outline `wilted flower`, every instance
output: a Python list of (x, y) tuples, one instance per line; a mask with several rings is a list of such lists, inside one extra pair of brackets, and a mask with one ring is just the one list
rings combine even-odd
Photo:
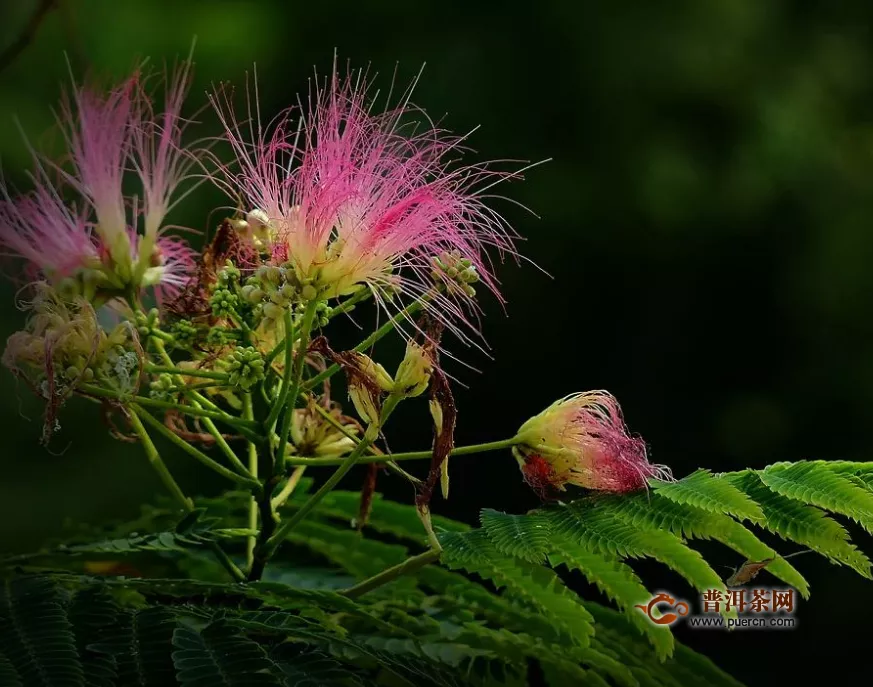
[[(195, 158), (180, 146), (183, 126), (180, 111), (190, 77), (187, 63), (170, 79), (164, 110), (157, 114), (138, 72), (104, 95), (90, 87), (75, 88), (71, 97), (63, 103), (60, 121), (69, 150), (70, 168), (50, 163), (34, 152), (33, 191), (15, 199), (4, 185), (0, 184), (0, 245), (13, 255), (25, 259), (29, 277), (48, 281), (69, 294), (78, 294), (92, 301), (97, 293), (110, 297), (153, 285), (160, 295), (172, 295), (186, 283), (192, 267), (194, 253), (182, 240), (164, 235), (164, 218), (172, 206), (172, 198)], [(123, 186), (127, 171), (135, 170), (142, 187), (142, 198), (125, 196)], [(55, 182), (48, 170), (55, 170), (61, 182)], [(68, 204), (65, 195), (75, 196)]]
[(590, 489), (617, 492), (627, 492), (646, 487), (648, 477), (670, 479), (669, 468), (648, 463), (645, 441), (630, 435), (624, 423), (618, 401), (606, 391), (590, 391), (571, 395), (557, 402), (522, 425), (517, 434), (516, 454), (526, 481), (542, 495), (555, 490), (564, 490), (567, 483)]
[[(435, 316), (457, 331), (456, 320), (467, 321), (464, 308), (472, 303), (473, 289), (454, 287), (459, 271), (452, 276), (439, 266), (439, 256), (454, 255), (466, 280), (478, 280), (500, 297), (485, 249), (514, 253), (513, 235), (499, 214), (484, 205), (486, 188), (513, 174), (494, 172), (484, 165), (453, 167), (447, 158), (460, 152), (463, 138), (447, 134), (428, 121), (423, 127), (405, 121), (417, 112), (405, 99), (393, 110), (375, 115), (363, 74), (350, 73), (344, 80), (335, 71), (323, 86), (316, 87), (306, 111), (287, 110), (272, 129), (263, 130), (258, 122), (247, 129), (256, 140), (248, 140), (227, 101), (214, 100), (239, 166), (232, 169), (219, 163), (220, 175), (215, 181), (234, 199), (242, 197), (250, 210), (242, 225), (270, 255), (273, 264), (292, 266), (299, 282), (323, 298), (338, 298), (369, 288), (382, 306), (399, 290), (407, 299), (420, 300)], [(448, 288), (434, 289), (435, 280)], [(299, 114), (299, 124), (291, 124), (294, 115)]]
[(133, 344), (134, 330), (128, 323), (121, 323), (108, 332), (103, 329), (91, 304), (82, 298), (67, 300), (44, 282), (35, 286), (35, 297), (28, 305), (30, 313), (25, 329), (10, 336), (2, 357), (3, 364), (15, 373), (25, 379), (47, 403), (46, 422), (47, 434), (53, 430), (54, 414), (58, 406), (82, 384), (92, 383), (121, 392), (134, 391), (137, 384), (139, 368), (139, 356)]

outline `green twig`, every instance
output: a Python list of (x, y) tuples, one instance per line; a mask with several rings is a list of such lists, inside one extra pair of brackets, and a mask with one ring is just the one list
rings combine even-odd
[(155, 374), (170, 374), (217, 380), (227, 382), (229, 378), (229, 374), (195, 368), (189, 369), (181, 368), (174, 366), (161, 366), (146, 364), (143, 369), (147, 372)]
[[(248, 470), (252, 477), (257, 480), (258, 474), (258, 452), (257, 447), (251, 440), (248, 444)], [(257, 530), (258, 524), (258, 504), (254, 495), (250, 498), (249, 511), (249, 528), (252, 530)], [(246, 555), (246, 570), (251, 569), (253, 561), (255, 544), (257, 539), (257, 534), (247, 538)], [(243, 410), (245, 418), (250, 420), (254, 419), (253, 404), (251, 393), (247, 392), (243, 396), (243, 402), (244, 406)]]
[(135, 414), (159, 432), (163, 436), (204, 465), (220, 475), (245, 487), (256, 491), (260, 491), (260, 483), (256, 480), (240, 475), (217, 462), (184, 440), (143, 409), (134, 404), (131, 407)]
[[(357, 462), (361, 464), (377, 463), (389, 461), (421, 460), (432, 458), (432, 450), (411, 452), (395, 453), (381, 455), (377, 454), (362, 456)], [(514, 437), (510, 439), (455, 448), (450, 452), (450, 456), (466, 455), (510, 448), (520, 443), (518, 439)], [(293, 457), (289, 457), (287, 461), (288, 465), (317, 467), (322, 466), (334, 466), (342, 464), (345, 459), (339, 458)]]
[(300, 390), (310, 336), (318, 302), (317, 299), (312, 299), (307, 304), (304, 314), (299, 336), (299, 345), (297, 355), (294, 361), (294, 366), (290, 389), (285, 400), (288, 406), (280, 429), (276, 460), (273, 471), (273, 475), (283, 475), (286, 456), (286, 448), (295, 407)]
[(378, 435), (379, 431), (401, 399), (397, 396), (391, 395), (386, 399), (378, 422), (369, 426), (363, 438), (349, 455), (341, 461), (340, 465), (326, 482), (285, 522), (280, 526), (276, 532), (267, 542), (262, 552), (266, 562), (275, 550), (293, 528), (307, 516), (316, 506), (339, 482), (359, 460), (365, 451)]
[[(139, 413), (135, 407), (134, 412), (129, 414), (131, 424), (140, 438), (149, 461), (158, 474), (161, 480), (184, 511), (191, 513), (194, 509), (194, 505), (190, 498), (186, 497), (177, 483), (167, 468), (144, 426), (140, 420)], [(244, 575), (217, 542), (210, 542), (209, 546), (216, 557), (229, 573), (235, 581), (245, 581)]]
[(432, 549), (421, 554), (414, 556), (367, 579), (358, 584), (339, 593), (347, 597), (356, 598), (392, 581), (405, 574), (414, 572), (427, 565), (438, 561), (440, 557), (440, 551)]
[(269, 437), (272, 432), (275, 424), (287, 401), (291, 385), (291, 380), (293, 373), (293, 358), (294, 338), (292, 332), (293, 327), (290, 310), (286, 309), (284, 313), (285, 334), (284, 343), (284, 349), (285, 353), (283, 375), (280, 390), (270, 410), (270, 412), (264, 424), (265, 431)]

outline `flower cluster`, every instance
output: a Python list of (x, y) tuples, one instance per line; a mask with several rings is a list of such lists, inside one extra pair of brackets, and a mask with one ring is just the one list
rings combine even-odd
[[(34, 152), (33, 191), (16, 198), (0, 183), (0, 244), (9, 255), (23, 259), (27, 276), (47, 281), (69, 297), (81, 296), (94, 304), (154, 286), (159, 299), (175, 295), (187, 281), (195, 255), (184, 241), (166, 234), (165, 221), (179, 187), (198, 155), (182, 147), (181, 139), (185, 124), (180, 111), (189, 83), (189, 67), (183, 66), (169, 80), (163, 109), (158, 111), (146, 87), (146, 79), (138, 71), (104, 95), (92, 87), (75, 88), (62, 105), (60, 122), (69, 150), (69, 165), (59, 165)], [(128, 196), (124, 189), (128, 176), (137, 178), (141, 194)]]
[[(184, 147), (182, 107), (189, 83), (190, 65), (183, 65), (169, 80), (162, 109), (157, 107), (138, 72), (103, 95), (91, 88), (77, 88), (61, 112), (70, 164), (55, 164), (35, 154), (34, 190), (17, 198), (0, 186), (0, 245), (25, 262), (35, 288), (27, 328), (11, 337), (2, 361), (30, 381), (52, 411), (74, 391), (99, 399), (124, 415), (145, 445), (151, 445), (142, 418), (208, 466), (250, 487), (258, 481), (258, 450), (269, 451), (271, 472), (258, 487), (262, 519), (296, 487), (286, 468), (343, 459), (337, 477), (370, 454), (369, 490), (377, 473), (376, 459), (416, 484), (419, 509), (425, 519), (431, 494), (438, 479), (446, 496), (456, 414), (449, 378), (439, 364), (444, 330), (470, 341), (478, 285), (501, 298), (488, 253), (515, 255), (514, 233), (485, 200), (490, 186), (517, 175), (494, 171), (487, 165), (458, 166), (451, 160), (463, 150), (464, 138), (451, 135), (420, 116), (417, 129), (408, 124), (418, 113), (405, 96), (397, 106), (379, 114), (363, 74), (336, 72), (315, 86), (307, 106), (286, 110), (271, 127), (239, 124), (225, 91), (212, 97), (234, 160)], [(524, 424), (510, 442), (528, 483), (546, 498), (570, 485), (620, 493), (646, 487), (649, 478), (669, 478), (669, 470), (648, 463), (645, 444), (626, 432), (617, 401), (605, 392), (590, 392), (565, 398)], [(214, 162), (208, 177), (244, 208), (223, 220), (197, 260), (188, 245), (167, 233), (166, 218), (194, 162)], [(396, 405), (425, 395), (434, 426), (430, 473), (423, 481), (402, 470), (377, 443), (384, 439), (383, 428)], [(336, 317), (369, 300), (392, 317), (352, 350), (333, 352), (324, 333)], [(415, 329), (398, 364), (386, 366), (370, 357), (378, 339), (408, 323)], [(358, 419), (349, 417), (331, 396), (330, 378), (344, 371), (347, 393)], [(188, 440), (221, 449), (235, 472), (216, 463)], [(248, 441), (249, 466), (238, 459), (230, 441)], [(143, 308), (144, 290), (154, 286), (159, 307)], [(139, 194), (126, 195), (130, 180), (138, 184)], [(271, 491), (285, 480), (281, 493), (271, 500)], [(261, 542), (261, 554), (269, 556), (269, 542)]]

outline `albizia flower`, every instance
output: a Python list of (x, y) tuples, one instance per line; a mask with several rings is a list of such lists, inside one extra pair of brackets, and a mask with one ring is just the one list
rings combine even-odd
[[(312, 285), (322, 298), (338, 298), (369, 288), (382, 306), (388, 305), (387, 295), (399, 292), (407, 299), (420, 300), (433, 314), (457, 332), (456, 320), (466, 321), (474, 293), (470, 283), (480, 281), (500, 298), (485, 249), (514, 254), (513, 234), (500, 215), (485, 205), (485, 191), (498, 181), (516, 175), (493, 171), (486, 165), (453, 167), (447, 157), (459, 154), (463, 138), (447, 134), (425, 119), (412, 126), (406, 121), (419, 113), (405, 100), (388, 112), (374, 113), (364, 75), (352, 72), (342, 79), (334, 69), (333, 75), (311, 93), (307, 108), (286, 110), (272, 127), (262, 128), (257, 120), (244, 131), (227, 100), (213, 99), (238, 163), (233, 169), (219, 164), (221, 175), (215, 181), (236, 201), (247, 203), (247, 227), (271, 254), (274, 262), (292, 266), (301, 282)], [(435, 280), (444, 286), (436, 292)]]
[[(92, 299), (97, 292), (112, 296), (154, 285), (160, 294), (171, 295), (183, 286), (192, 270), (194, 253), (183, 240), (164, 235), (164, 220), (172, 205), (172, 198), (195, 158), (180, 145), (183, 126), (180, 112), (189, 81), (189, 70), (186, 64), (171, 77), (164, 109), (158, 114), (138, 72), (104, 94), (90, 87), (77, 88), (62, 104), (60, 122), (69, 151), (69, 167), (52, 163), (34, 152), (33, 192), (16, 198), (0, 183), (0, 244), (10, 255), (24, 259), (29, 278), (42, 279)], [(123, 186), (128, 172), (136, 171), (142, 190), (141, 196), (125, 196)]]
[(590, 489), (617, 492), (627, 492), (646, 487), (648, 478), (670, 479), (670, 471), (667, 467), (648, 463), (645, 441), (628, 433), (617, 400), (606, 391), (590, 391), (571, 395), (557, 402), (523, 424), (515, 437), (521, 442), (516, 447), (516, 454), (525, 479), (538, 492), (545, 495), (555, 490), (563, 491), (567, 483)]

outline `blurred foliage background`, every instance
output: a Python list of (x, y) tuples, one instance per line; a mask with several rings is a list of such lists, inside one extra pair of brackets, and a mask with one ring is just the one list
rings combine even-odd
[[(241, 87), (256, 63), (262, 112), (268, 117), (296, 101), (314, 72), (328, 72), (334, 54), (380, 74), (379, 85), (406, 84), (427, 63), (413, 100), (458, 133), (482, 125), (470, 140), (478, 158), (553, 159), (500, 191), (541, 217), (504, 203), (500, 207), (525, 240), (522, 253), (548, 273), (510, 263), (499, 270), (508, 306), (487, 299), (483, 328), (492, 356), (454, 346), (453, 351), (478, 371), (458, 367), (459, 444), (508, 437), (524, 419), (571, 391), (605, 387), (620, 397), (630, 426), (650, 443), (652, 460), (670, 465), (680, 477), (699, 465), (722, 471), (804, 458), (873, 460), (873, 322), (868, 315), (873, 298), (873, 53), (871, 4), (737, 0), (646, 2), (461, 2), (295, 3), (289, 2), (60, 0), (46, 15), (23, 52), (0, 73), (0, 158), (6, 182), (24, 188), (29, 158), (19, 127), (38, 148), (53, 149), (52, 110), (70, 73), (122, 77), (137, 60), (148, 56), (157, 65), (185, 56), (196, 34), (196, 79), (189, 102), (192, 112), (206, 103), (205, 91), (225, 80)], [(70, 520), (91, 522), (130, 516), (160, 488), (137, 447), (110, 439), (95, 405), (71, 401), (60, 416), (63, 429), (50, 451), (39, 446), (41, 406), (7, 373), (0, 375), (3, 432), (0, 489), (0, 550), (32, 549)], [(810, 652), (847, 678), (858, 668), (868, 626), (858, 612), (873, 600), (873, 584), (806, 556), (796, 564), (812, 583), (812, 601), (800, 604), (796, 631), (722, 633), (677, 631), (681, 638), (750, 684), (807, 676)], [(474, 523), (481, 506), (518, 512), (537, 505), (508, 453), (452, 460), (452, 499), (434, 510)], [(224, 198), (205, 187), (175, 213), (174, 222), (206, 232), (215, 225)], [(423, 405), (402, 410), (389, 434), (394, 450), (428, 446), (426, 409)], [(0, 47), (18, 40), (40, 2), (23, 0), (0, 9)], [(170, 462), (192, 493), (214, 491), (221, 486), (177, 455)], [(12, 284), (0, 286), (0, 333), (4, 338), (21, 326)], [(645, 581), (693, 599), (679, 578), (642, 566)], [(382, 485), (392, 498), (411, 500), (410, 489), (385, 477)], [(202, 136), (218, 132), (207, 109), (200, 114)], [(724, 553), (725, 566), (742, 562)], [(348, 345), (361, 336), (349, 328)]]

